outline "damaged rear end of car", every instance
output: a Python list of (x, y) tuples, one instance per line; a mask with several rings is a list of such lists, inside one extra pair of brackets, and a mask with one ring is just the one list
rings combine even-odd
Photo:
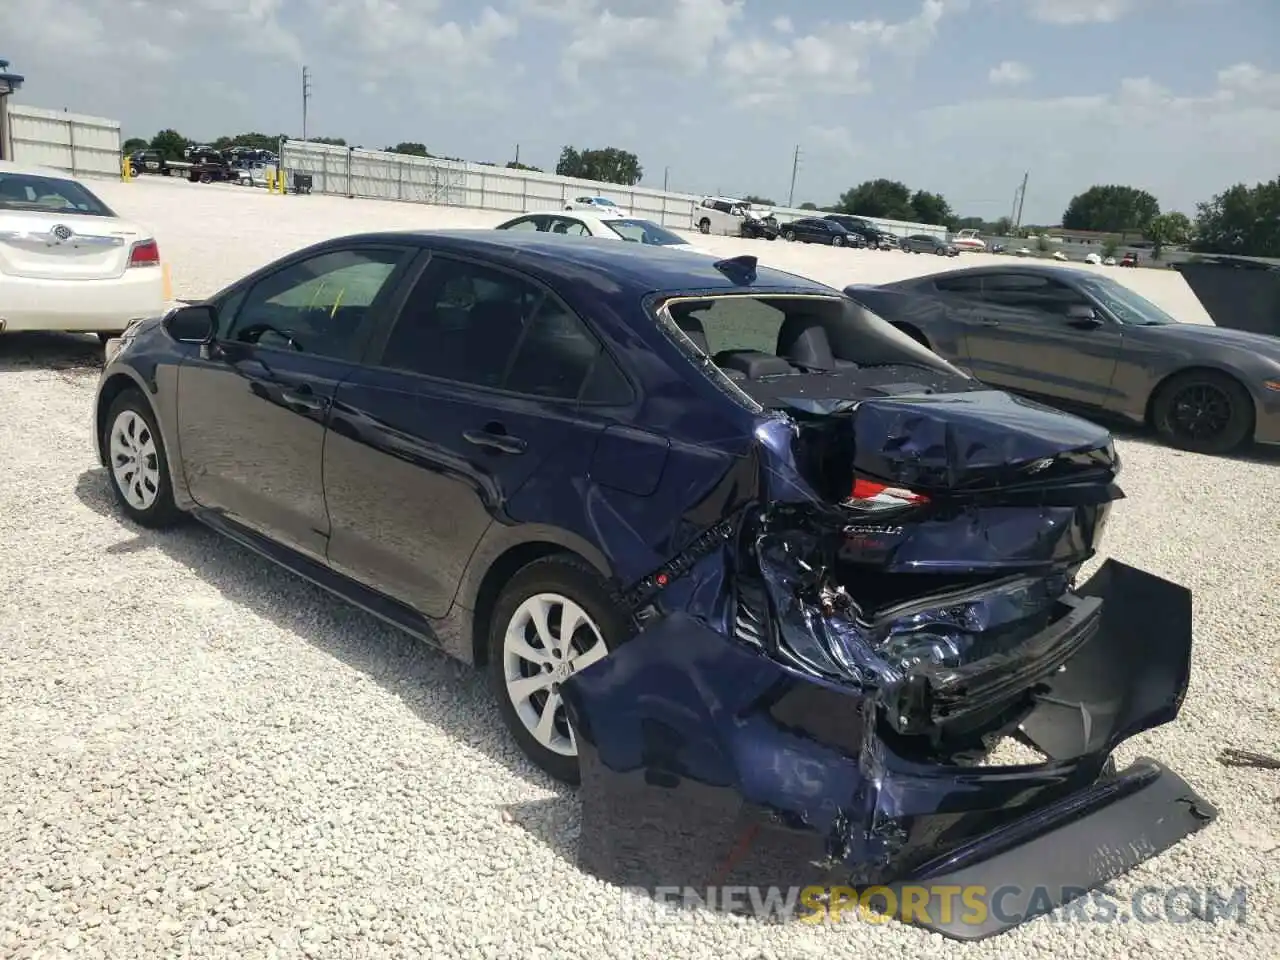
[[(1179, 841), (1215, 817), (1214, 808), (1173, 772), (1146, 758), (1118, 771), (1111, 756), (1120, 742), (1176, 718), (1188, 686), (1192, 632), (1190, 591), (1150, 573), (1107, 559), (1088, 577), (1119, 490), (1119, 459), (1107, 430), (975, 383), (846, 300), (787, 308), (776, 350), (709, 350), (703, 332), (669, 302), (655, 308), (659, 321), (707, 376), (758, 414), (738, 456), (687, 514), (701, 525), (677, 555), (620, 596), (635, 620), (635, 636), (562, 687), (578, 749), (581, 777), (583, 866), (613, 883), (648, 889), (781, 888), (880, 889), (889, 913), (952, 937), (974, 939), (997, 933), (1083, 895)], [(983, 906), (964, 912), (942, 902), (959, 888)]]

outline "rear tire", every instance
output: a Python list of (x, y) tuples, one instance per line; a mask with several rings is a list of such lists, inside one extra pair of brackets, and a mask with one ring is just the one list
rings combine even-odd
[(786, 231), (783, 235), (785, 240), (789, 242), (793, 242), (797, 239), (794, 231)]
[(1229, 453), (1244, 444), (1253, 434), (1255, 414), (1252, 398), (1240, 383), (1228, 375), (1210, 370), (1190, 370), (1174, 376), (1159, 388), (1152, 405), (1153, 426), (1163, 441), (1176, 448), (1204, 454), (1217, 455)]
[[(556, 555), (534, 561), (515, 574), (501, 592), (492, 611), (488, 644), (489, 679), (503, 720), (521, 750), (531, 762), (556, 780), (575, 786), (579, 781), (577, 749), (558, 690), (559, 684), (605, 656), (628, 638), (630, 628), (627, 618), (615, 603), (605, 580), (584, 561), (569, 555)], [(578, 623), (567, 638), (561, 632), (568, 615)]]
[(109, 481), (117, 502), (130, 520), (146, 528), (163, 529), (182, 521), (183, 515), (175, 504), (164, 442), (149, 403), (138, 390), (130, 389), (119, 394), (112, 403), (105, 419), (101, 444), (106, 454)]
[(844, 246), (844, 242), (842, 237), (838, 236), (834, 236), (832, 240), (832, 245), (836, 247), (840, 247)]
[(699, 221), (698, 228), (700, 233), (706, 235), (710, 233), (710, 222), (708, 218), (704, 218)]

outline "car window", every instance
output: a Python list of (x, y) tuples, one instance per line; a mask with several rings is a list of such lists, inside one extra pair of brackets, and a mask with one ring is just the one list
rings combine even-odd
[(965, 299), (978, 300), (982, 299), (982, 289), (983, 277), (975, 275), (964, 275), (939, 279), (933, 282), (934, 289), (944, 293), (961, 296)]
[(501, 389), (549, 399), (576, 399), (590, 386), (593, 402), (606, 402), (609, 397), (618, 398), (617, 384), (627, 385), (619, 371), (597, 370), (597, 360), (605, 355), (598, 340), (566, 306), (526, 279), (487, 267), (437, 256), (411, 292), (378, 361), (384, 367), (488, 388)]
[(412, 252), (403, 248), (367, 248), (331, 251), (292, 264), (258, 282), (247, 292), (234, 315), (222, 318), (228, 325), (223, 339), (344, 360), (358, 360), (374, 319), (372, 309), (396, 268)]
[(705, 336), (707, 353), (712, 357), (725, 350), (754, 350), (773, 355), (776, 351), (778, 336), (785, 317), (783, 310), (763, 300), (750, 297), (719, 297), (709, 301), (697, 301), (672, 304), (670, 312), (677, 325), (683, 330), (700, 329)]
[(537, 221), (531, 217), (529, 218), (523, 218), (510, 222), (500, 228), (507, 230), (532, 231), (537, 231), (539, 228)]
[(574, 236), (591, 236), (590, 230), (582, 221), (568, 217), (552, 217), (549, 221), (549, 232)]
[(1035, 274), (995, 274), (983, 280), (983, 299), (990, 303), (1043, 315), (1064, 316), (1069, 306), (1089, 303), (1086, 298), (1068, 285), (1055, 279)]
[(667, 246), (688, 244), (684, 238), (650, 221), (630, 219), (616, 219), (605, 223), (607, 228), (625, 240), (649, 245)]
[(115, 217), (114, 213), (98, 197), (75, 181), (60, 178), (0, 172), (0, 210), (15, 210), (49, 212), (64, 214), (75, 214), (104, 217)]

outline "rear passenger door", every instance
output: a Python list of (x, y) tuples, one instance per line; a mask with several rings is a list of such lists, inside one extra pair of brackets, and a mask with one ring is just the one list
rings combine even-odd
[(631, 402), (631, 386), (587, 326), (552, 293), (526, 276), (472, 260), (434, 255), (410, 289), (394, 323), (372, 349), (369, 363), (339, 387), (325, 450), (324, 484), (331, 526), (328, 560), (332, 567), (434, 618), (447, 614), (473, 550), (492, 521), (554, 523), (557, 497), (578, 497), (566, 479), (535, 499), (530, 517), (513, 514), (513, 498), (535, 475), (581, 477), (611, 408)]

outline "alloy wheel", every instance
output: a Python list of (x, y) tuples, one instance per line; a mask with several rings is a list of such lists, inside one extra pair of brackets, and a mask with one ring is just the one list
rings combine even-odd
[(1230, 424), (1233, 412), (1231, 399), (1214, 385), (1203, 383), (1196, 383), (1187, 386), (1176, 394), (1171, 405), (1170, 424), (1174, 433), (1189, 440), (1202, 441), (1218, 436)]
[(607, 655), (608, 651), (598, 627), (577, 603), (557, 593), (539, 593), (522, 602), (510, 618), (503, 640), (504, 679), (507, 694), (520, 720), (538, 744), (562, 756), (576, 756), (577, 751), (559, 690), (560, 684)]
[(156, 501), (160, 490), (160, 467), (157, 446), (149, 426), (137, 412), (127, 409), (120, 412), (112, 426), (109, 447), (112, 474), (116, 484), (129, 505), (140, 511), (148, 510)]

